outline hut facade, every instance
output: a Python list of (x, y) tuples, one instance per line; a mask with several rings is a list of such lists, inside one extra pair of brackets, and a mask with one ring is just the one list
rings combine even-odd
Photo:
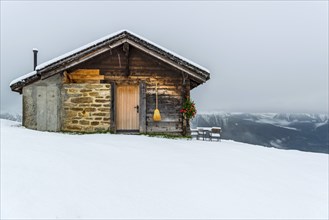
[[(105, 131), (118, 132), (163, 133), (186, 135), (189, 131), (189, 124), (180, 112), (186, 96), (190, 95), (190, 90), (205, 82), (211, 77), (208, 70), (141, 37), (129, 31), (124, 30), (110, 35), (56, 58), (36, 66), (36, 56), (37, 50), (35, 50), (35, 70), (13, 81), (10, 86), (12, 91), (22, 93), (23, 103), (23, 126), (32, 129), (46, 131), (93, 132), (101, 132)], [(156, 107), (156, 93), (158, 97), (158, 108), (161, 114), (161, 121), (153, 121), (153, 114)]]

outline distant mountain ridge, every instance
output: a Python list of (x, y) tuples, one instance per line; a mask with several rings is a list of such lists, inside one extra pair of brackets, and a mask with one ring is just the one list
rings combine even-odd
[(22, 122), (22, 116), (18, 114), (14, 115), (9, 113), (0, 113), (0, 118), (5, 119), (9, 119), (7, 120)]
[(198, 114), (191, 122), (191, 127), (210, 127), (217, 126), (222, 127), (222, 138), (247, 143), (286, 149), (295, 149), (304, 151), (325, 153), (329, 153), (329, 132), (328, 115), (324, 114), (310, 114), (300, 113), (296, 114), (280, 113), (204, 113), (202, 114)]
[[(303, 151), (325, 153), (329, 153), (329, 130), (328, 115), (324, 114), (313, 114), (263, 113), (207, 113), (197, 114), (195, 118), (191, 121), (191, 128), (202, 127), (211, 127), (218, 126), (222, 128), (222, 138), (235, 141), (284, 149), (294, 149)], [(13, 115), (9, 113), (1, 113), (0, 118), (21, 122), (22, 119), (21, 115)]]

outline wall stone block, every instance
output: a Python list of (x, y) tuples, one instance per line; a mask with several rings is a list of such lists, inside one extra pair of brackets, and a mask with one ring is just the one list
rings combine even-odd
[(92, 103), (93, 101), (94, 100), (90, 97), (80, 97), (78, 98), (71, 98), (71, 102), (74, 103), (84, 103), (82, 104), (88, 103)]

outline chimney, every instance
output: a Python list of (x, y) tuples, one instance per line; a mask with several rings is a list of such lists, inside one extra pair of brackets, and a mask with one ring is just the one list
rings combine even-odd
[(37, 65), (37, 57), (38, 49), (37, 48), (33, 48), (34, 60), (34, 66), (33, 70), (35, 70)]

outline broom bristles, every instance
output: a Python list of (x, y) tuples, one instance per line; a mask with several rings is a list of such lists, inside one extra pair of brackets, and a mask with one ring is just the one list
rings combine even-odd
[(154, 110), (153, 120), (156, 121), (161, 121), (161, 118), (160, 111), (157, 109)]

